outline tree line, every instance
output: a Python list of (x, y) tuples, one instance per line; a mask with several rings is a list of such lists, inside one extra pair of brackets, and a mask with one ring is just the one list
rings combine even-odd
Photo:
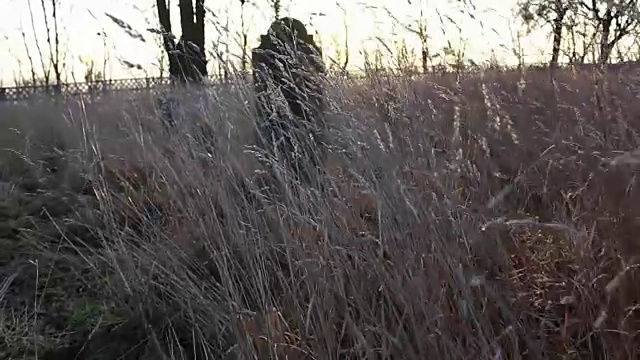
[[(637, 60), (640, 53), (640, 0), (517, 0), (514, 12), (527, 33), (543, 30), (550, 34), (550, 52), (549, 67), (556, 67), (564, 61), (574, 64), (605, 64), (615, 60)], [(160, 42), (171, 78), (180, 83), (199, 82), (208, 76), (209, 62), (205, 49), (207, 41), (205, 27), (208, 11), (206, 7), (211, 0), (156, 0), (154, 17), (157, 27), (154, 31), (161, 38)], [(67, 67), (60, 39), (60, 0), (27, 0), (30, 12), (31, 25), (21, 31), (24, 40), (28, 30), (36, 32), (36, 25), (44, 24), (46, 37), (35, 37), (35, 50), (25, 44), (30, 74), (27, 84), (54, 84), (59, 88)], [(416, 7), (416, 18), (404, 21), (402, 25), (408, 36), (418, 36), (419, 46), (417, 58), (409, 58), (406, 47), (396, 55), (405, 58), (405, 62), (415, 63), (418, 71), (427, 72), (430, 68), (429, 63), (435, 51), (430, 48), (430, 36), (425, 5), (428, 0), (408, 0), (410, 5)], [(254, 1), (267, 2), (274, 19), (281, 16), (281, 0), (237, 0), (241, 7), (241, 40), (240, 69), (247, 72), (248, 56), (248, 38), (244, 16), (244, 7)], [(470, 19), (478, 19), (473, 0), (443, 0), (443, 6), (451, 2), (463, 3)], [(442, 51), (449, 61), (464, 62), (464, 49), (447, 48)], [(106, 63), (99, 72), (92, 61), (84, 80), (88, 81), (105, 76)], [(340, 67), (346, 68), (349, 61), (349, 45), (346, 38), (341, 50)], [(126, 23), (107, 14), (118, 25), (134, 38), (142, 36)], [(179, 12), (179, 24), (172, 24), (172, 9)], [(39, 19), (34, 16), (36, 6), (41, 8), (43, 16)], [(345, 34), (349, 34), (349, 24), (344, 23)], [(41, 75), (35, 71), (39, 67), (43, 69)], [(132, 67), (140, 67), (120, 60)], [(174, 35), (179, 32), (180, 38)]]
[[(539, 28), (549, 28), (552, 36), (550, 67), (557, 67), (561, 56), (565, 55), (570, 63), (581, 64), (590, 61), (597, 64), (606, 64), (611, 60), (615, 48), (627, 39), (631, 39), (636, 48), (638, 44), (637, 40), (640, 21), (639, 0), (519, 0), (516, 11), (530, 31)], [(618, 58), (625, 58), (621, 49)], [(588, 55), (593, 55), (593, 59), (587, 59)]]

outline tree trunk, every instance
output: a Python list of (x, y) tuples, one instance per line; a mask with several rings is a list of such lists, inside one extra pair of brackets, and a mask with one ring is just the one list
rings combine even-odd
[(178, 73), (178, 58), (175, 54), (175, 37), (172, 32), (172, 26), (170, 18), (170, 10), (166, 1), (167, 0), (157, 0), (157, 6), (158, 16), (161, 28), (163, 43), (163, 47), (167, 55), (169, 63), (169, 73), (172, 78)]
[(599, 65), (604, 65), (608, 63), (610, 58), (611, 58), (612, 48), (609, 43), (603, 43), (600, 48), (600, 52), (598, 62)]
[(162, 28), (163, 44), (169, 59), (169, 70), (172, 80), (182, 84), (191, 83), (198, 83), (208, 76), (206, 55), (204, 49), (205, 42), (204, 27), (205, 13), (204, 0), (195, 0), (195, 10), (193, 0), (179, 0), (182, 36), (176, 44), (175, 37), (172, 33), (172, 29), (170, 17), (170, 11), (167, 0), (157, 0), (158, 15), (160, 24)]
[(598, 60), (598, 64), (602, 65), (606, 64), (609, 60), (612, 50), (613, 46), (610, 42), (611, 28), (613, 21), (613, 16), (609, 8), (605, 13), (600, 24), (601, 26), (602, 34), (601, 32), (599, 55)]
[(248, 35), (245, 22), (245, 6), (244, 8), (245, 1), (241, 0), (241, 28), (242, 50), (241, 69), (243, 76), (247, 73), (248, 57)]
[(556, 68), (558, 65), (561, 47), (562, 37), (563, 24), (564, 16), (558, 16), (553, 23), (553, 37), (552, 52), (552, 56), (550, 62), (550, 68)]

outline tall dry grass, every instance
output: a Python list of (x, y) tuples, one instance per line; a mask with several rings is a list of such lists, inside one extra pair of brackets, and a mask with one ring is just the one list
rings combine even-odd
[(164, 133), (153, 97), (114, 95), (95, 103), (73, 101), (25, 107), (5, 105), (1, 116), (9, 128), (2, 172), (12, 203), (22, 210), (12, 216), (13, 255), (0, 258), (2, 271), (0, 331), (6, 340), (0, 352), (10, 358), (36, 356), (53, 359), (82, 358), (259, 359), (566, 359), (635, 358), (638, 354), (637, 218), (640, 212), (633, 151), (638, 145), (638, 108), (635, 84), (613, 73), (595, 82), (593, 74), (562, 72), (554, 84), (538, 70), (413, 78), (372, 73), (360, 80), (334, 79), (328, 86), (332, 148), (322, 192), (296, 183), (283, 168), (268, 173), (250, 150), (255, 128), (250, 91), (241, 84), (209, 90), (202, 101), (187, 93), (178, 94), (188, 110), (173, 134)]

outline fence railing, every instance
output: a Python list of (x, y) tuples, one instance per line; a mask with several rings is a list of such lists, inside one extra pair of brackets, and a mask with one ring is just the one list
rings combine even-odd
[[(125, 92), (133, 94), (144, 92), (149, 92), (153, 93), (162, 92), (169, 89), (171, 84), (171, 79), (168, 77), (147, 77), (145, 78), (134, 78), (114, 80), (102, 80), (87, 82), (82, 82), (66, 83), (59, 86), (53, 85), (45, 85), (5, 87), (0, 87), (0, 103), (5, 102), (17, 102), (37, 98), (43, 98), (52, 97), (57, 95), (68, 96), (73, 96), (82, 95), (89, 96), (94, 99), (98, 99), (104, 95), (116, 92)], [(226, 83), (238, 81), (250, 81), (249, 75), (236, 74), (224, 79), (218, 76), (209, 76), (208, 83), (213, 86), (222, 85)]]
[[(148, 77), (146, 78), (136, 78), (113, 80), (101, 80), (89, 82), (82, 82), (66, 83), (59, 86), (55, 85), (42, 85), (7, 87), (0, 87), (0, 102), (13, 102), (31, 99), (38, 97), (46, 97), (58, 95), (68, 96), (81, 95), (89, 95), (93, 97), (98, 98), (103, 95), (115, 92), (128, 92), (133, 93), (145, 91), (161, 91), (170, 87), (170, 78), (158, 77)], [(211, 82), (216, 83), (220, 83), (220, 79), (211, 77)]]
[[(0, 102), (16, 102), (36, 98), (49, 97), (57, 95), (69, 96), (80, 95), (87, 95), (97, 99), (104, 95), (115, 92), (128, 92), (133, 94), (143, 92), (161, 92), (167, 90), (170, 86), (170, 77), (146, 77), (112, 80), (101, 80), (89, 82), (82, 82), (66, 83), (59, 86), (53, 85), (43, 85), (8, 87), (0, 87)], [(640, 77), (640, 62), (627, 62), (607, 65), (608, 71), (630, 75), (635, 78)], [(596, 66), (592, 64), (581, 64), (570, 68), (577, 70), (583, 70), (592, 71)], [(217, 76), (212, 76), (208, 78), (212, 85), (221, 85), (227, 81)], [(352, 78), (360, 78), (364, 76), (361, 72), (349, 72), (348, 76)], [(544, 70), (546, 66), (530, 66), (528, 70)], [(434, 69), (434, 73), (441, 72)]]

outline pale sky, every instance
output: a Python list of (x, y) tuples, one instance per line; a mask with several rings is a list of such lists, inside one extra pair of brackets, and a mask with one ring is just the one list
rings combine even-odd
[[(322, 46), (326, 54), (333, 57), (338, 49), (344, 46), (346, 22), (353, 66), (362, 66), (362, 57), (358, 54), (362, 49), (369, 50), (380, 46), (379, 37), (392, 49), (395, 41), (403, 39), (419, 53), (419, 39), (402, 28), (402, 24), (415, 26), (422, 6), (426, 15), (431, 53), (439, 53), (449, 40), (454, 47), (460, 48), (465, 44), (467, 56), (477, 62), (488, 58), (493, 50), (501, 60), (510, 63), (517, 61), (513, 50), (517, 32), (522, 30), (512, 11), (515, 0), (496, 1), (484, 0), (472, 0), (477, 9), (473, 13), (475, 20), (461, 12), (462, 6), (455, 0), (341, 0), (337, 3), (330, 0), (282, 0), (281, 16), (292, 16), (301, 20), (314, 32), (319, 32)], [(157, 61), (163, 54), (153, 35), (145, 29), (157, 26), (153, 0), (56, 0), (60, 2), (61, 45), (67, 56), (67, 79), (82, 81), (88, 62), (94, 61), (96, 70), (102, 71), (106, 59), (106, 74), (108, 78), (127, 78), (157, 75)], [(29, 7), (30, 2), (36, 25), (35, 31), (46, 57), (48, 53), (40, 0), (3, 0), (10, 3), (0, 11), (0, 48), (9, 51), (0, 50), (0, 84), (11, 86), (17, 76), (29, 78), (30, 68), (22, 34), (24, 31), (27, 45), (36, 65), (38, 73), (42, 72), (35, 42)], [(240, 0), (205, 0), (209, 10), (206, 26), (208, 50), (213, 50), (215, 43), (229, 39), (232, 53), (239, 55), (238, 36), (240, 32)], [(273, 18), (267, 0), (248, 0), (245, 6), (245, 16), (251, 47), (256, 46), (259, 34), (264, 32)], [(542, 31), (520, 41), (527, 61), (541, 61), (543, 53), (548, 53), (549, 42)], [(106, 15), (108, 14), (125, 21), (145, 38), (145, 42), (131, 38)], [(176, 0), (171, 0), (174, 31), (179, 35), (179, 14)], [(127, 69), (118, 59), (142, 65), (145, 71)], [(222, 29), (228, 21), (230, 31), (226, 32)], [(458, 24), (453, 25), (447, 18)]]

